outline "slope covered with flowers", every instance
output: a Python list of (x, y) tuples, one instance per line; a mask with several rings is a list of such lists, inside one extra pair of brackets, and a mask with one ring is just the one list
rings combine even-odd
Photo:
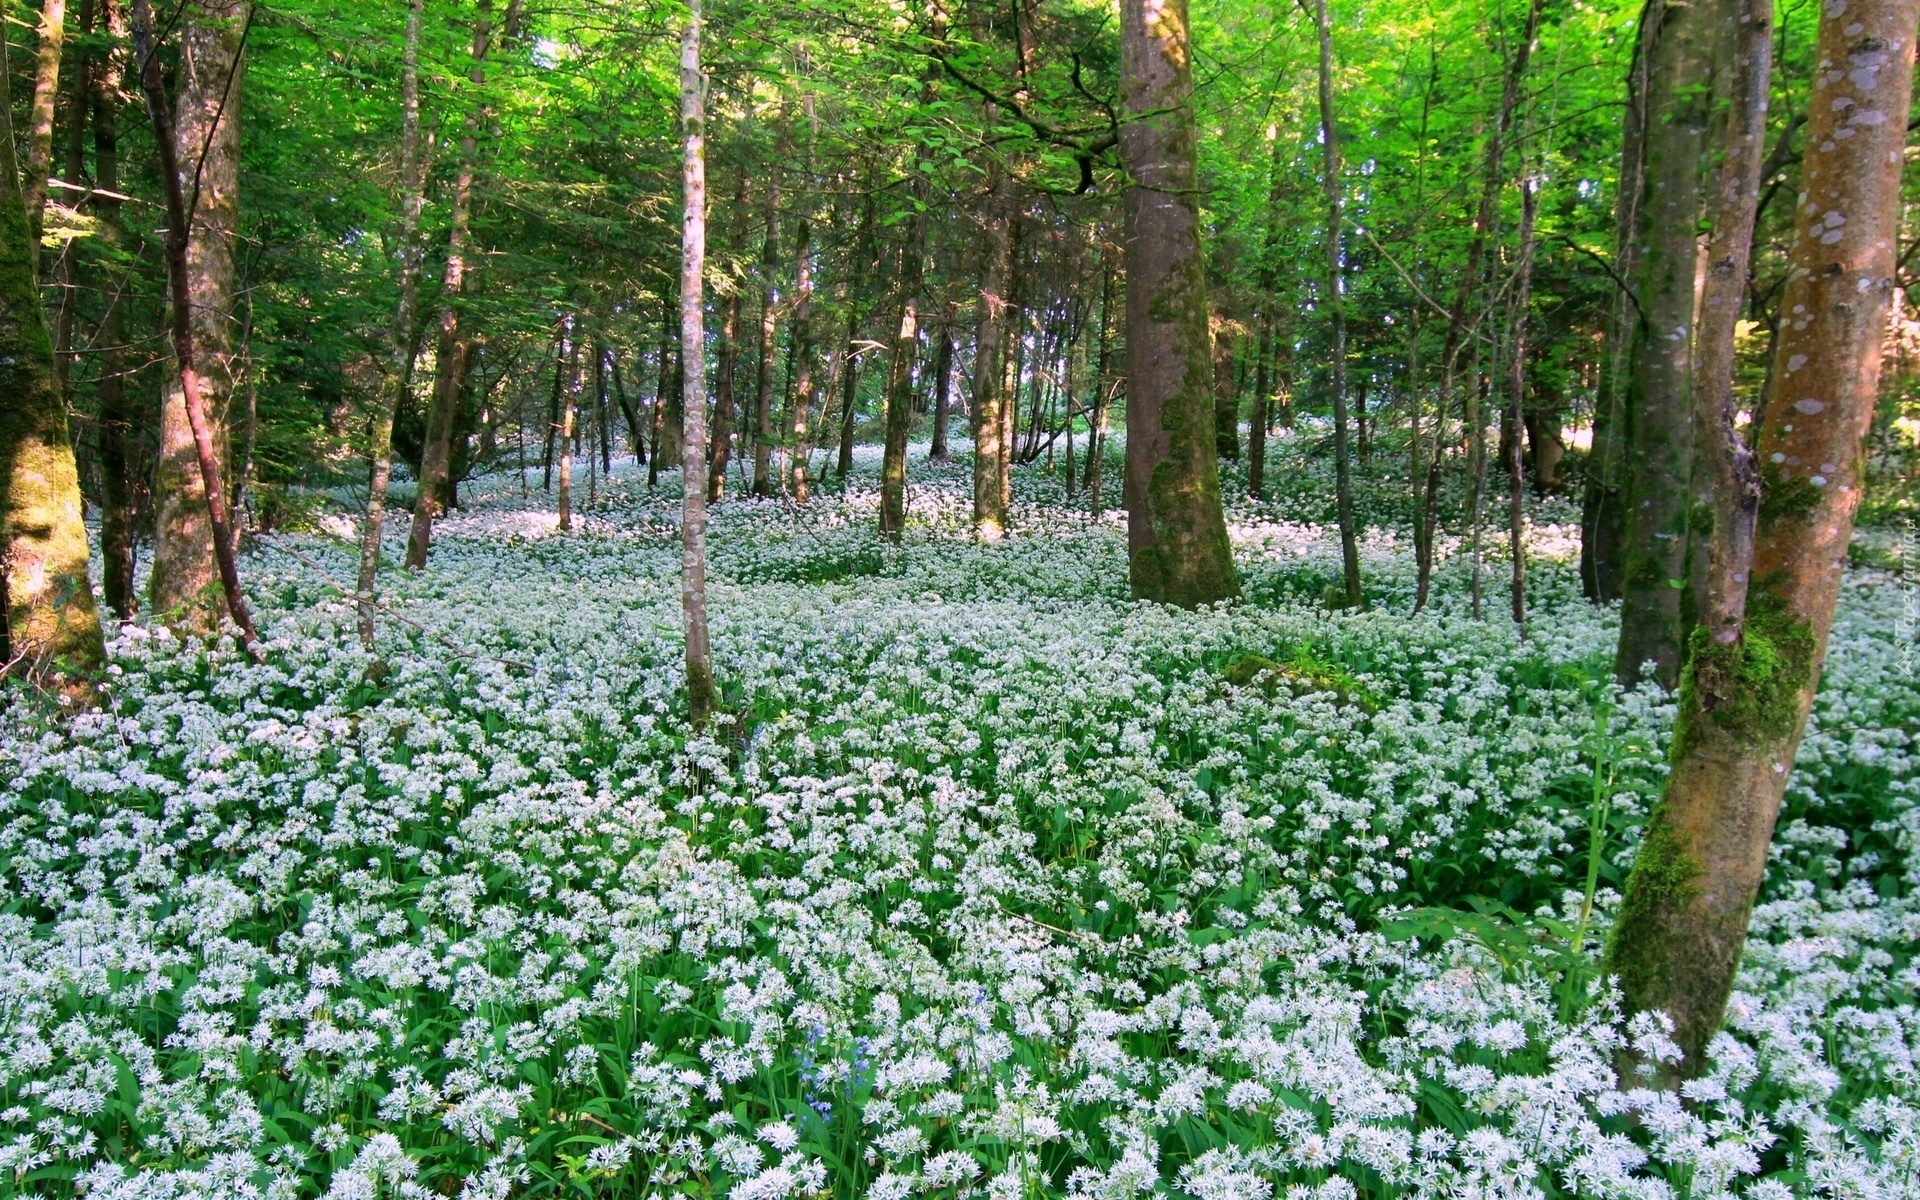
[(245, 564), (270, 650), (264, 666), (136, 624), (116, 641), (112, 711), (53, 727), (9, 715), (0, 757), (0, 1192), (100, 1197), (329, 1196), (1103, 1197), (1665, 1196), (1920, 1196), (1914, 739), (1920, 700), (1899, 618), (1912, 581), (1862, 568), (1849, 577), (1827, 673), (1726, 1034), (1683, 1102), (1613, 1074), (1624, 1041), (1662, 1054), (1659, 1028), (1619, 1021), (1596, 967), (1613, 895), (1660, 775), (1669, 704), (1605, 685), (1614, 624), (1579, 598), (1567, 528), (1542, 517), (1528, 637), (1470, 615), (1465, 557), (1449, 559), (1432, 609), (1409, 616), (1411, 554), (1384, 533), (1368, 539), (1371, 612), (1320, 607), (1338, 552), (1305, 498), (1232, 511), (1248, 603), (1188, 614), (1127, 603), (1123, 525), (1067, 504), (1055, 477), (1022, 478), (1016, 535), (986, 546), (965, 535), (965, 470), (916, 462), (912, 534), (899, 549), (875, 540), (870, 480), (804, 508), (730, 500), (713, 522), (713, 632), (727, 718), (693, 740), (680, 720), (675, 496), (620, 473), (574, 535), (557, 535), (543, 497), (498, 478), (439, 530), (431, 569), (390, 583), (378, 666), (353, 640), (353, 613), (323, 576), (350, 578), (348, 551), (321, 535), (263, 539)]

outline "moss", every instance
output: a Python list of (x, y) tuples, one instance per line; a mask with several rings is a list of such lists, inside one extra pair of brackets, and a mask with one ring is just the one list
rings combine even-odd
[(1337, 665), (1319, 660), (1303, 646), (1295, 654), (1291, 662), (1283, 663), (1256, 654), (1243, 654), (1230, 661), (1221, 673), (1227, 682), (1237, 687), (1261, 686), (1270, 693), (1275, 684), (1283, 680), (1307, 690), (1331, 694), (1341, 703), (1351, 703), (1370, 714), (1378, 711), (1381, 703), (1366, 685)]
[(1628, 879), (1619, 914), (1609, 940), (1605, 970), (1617, 977), (1630, 1010), (1664, 1009), (1670, 1006), (1669, 935), (1678, 911), (1699, 894), (1700, 863), (1668, 824), (1664, 805), (1653, 813)]
[(1702, 628), (1693, 631), (1688, 662), (1681, 679), (1680, 715), (1674, 750), (1676, 759), (1695, 744), (1699, 720), (1709, 720), (1743, 745), (1791, 737), (1801, 718), (1801, 696), (1813, 670), (1814, 638), (1807, 623), (1791, 615), (1764, 590), (1752, 596), (1741, 640), (1727, 645), (1714, 644)]
[(1762, 470), (1762, 487), (1759, 504), (1759, 518), (1762, 524), (1771, 524), (1783, 519), (1804, 518), (1816, 508), (1823, 495), (1822, 489), (1816, 486), (1805, 476), (1790, 476), (1783, 473), (1777, 465), (1769, 463)]
[(1688, 528), (1690, 533), (1703, 537), (1711, 535), (1715, 522), (1713, 509), (1711, 505), (1701, 502), (1695, 502), (1688, 511)]

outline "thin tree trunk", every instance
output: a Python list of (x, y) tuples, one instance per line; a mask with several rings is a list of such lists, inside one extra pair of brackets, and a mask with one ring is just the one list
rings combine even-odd
[(556, 333), (554, 374), (547, 411), (543, 456), (543, 491), (551, 493), (556, 438), (559, 434), (561, 420), (560, 411), (562, 392), (565, 385), (565, 371), (568, 353), (568, 340), (564, 318)]
[[(124, 347), (127, 341), (126, 301), (122, 295), (109, 296), (99, 327), (100, 373), (96, 390), (98, 451), (102, 485), (101, 540), (104, 591), (107, 602), (122, 619), (130, 619), (137, 609), (133, 499), (126, 448), (137, 414), (129, 402), (124, 370)], [(95, 195), (90, 202), (98, 222), (98, 235), (104, 247), (119, 247), (125, 241), (119, 194), (118, 120), (120, 100), (111, 65), (120, 61), (117, 55), (92, 75), (91, 94), (93, 117)], [(100, 0), (101, 28), (116, 37), (125, 36), (124, 22), (116, 0)]]
[[(478, 95), (465, 118), (450, 217), (448, 250), (441, 288), (435, 386), (427, 420), (420, 478), (406, 560), (408, 569), (424, 569), (429, 554), (432, 523), (442, 514), (442, 497), (450, 474), (452, 429), (472, 343), (464, 327), (459, 299), (467, 288), (466, 255), (471, 223), (479, 130), (483, 119)], [(485, 84), (485, 65), (491, 33), (491, 0), (477, 0), (470, 54), (469, 81), (476, 93)]]
[(795, 364), (788, 439), (789, 468), (788, 493), (795, 502), (804, 503), (808, 498), (807, 457), (808, 451), (809, 411), (813, 401), (813, 346), (811, 325), (813, 281), (812, 274), (811, 225), (803, 212), (795, 237), (796, 284), (794, 313), (790, 332), (791, 350)]
[(1224, 519), (1213, 440), (1209, 342), (1197, 205), (1197, 172), (1188, 15), (1186, 0), (1122, 0), (1121, 99), (1130, 119), (1122, 126), (1120, 149), (1131, 181), (1126, 191), (1128, 414), (1126, 489), (1131, 587), (1134, 597), (1191, 607), (1239, 596), (1239, 587)]
[(763, 498), (772, 494), (771, 464), (773, 392), (775, 381), (774, 360), (778, 318), (776, 281), (780, 265), (779, 246), (779, 207), (781, 200), (781, 172), (777, 162), (771, 169), (761, 269), (761, 319), (757, 355), (757, 377), (754, 413), (754, 453), (752, 493)]
[[(32, 237), (10, 138), (0, 138), (0, 249), (0, 396), (0, 516), (0, 669), (75, 690), (105, 664), (103, 637), (88, 575), (88, 541), (82, 518), (82, 500), (63, 397), (55, 383), (52, 346), (43, 320), (31, 246)], [(8, 80), (0, 77), (0, 112), (10, 103)]]
[(52, 137), (65, 28), (65, 0), (43, 0), (35, 67), (35, 85), (31, 100), (27, 141), (27, 158), (22, 186), (31, 235), (31, 260), (38, 273), (45, 200), (52, 157)]
[(1110, 405), (1112, 397), (1109, 385), (1111, 342), (1111, 313), (1116, 272), (1110, 259), (1112, 247), (1102, 236), (1102, 280), (1101, 305), (1091, 397), (1093, 403), (1083, 489), (1089, 498), (1091, 511), (1098, 515), (1102, 506), (1103, 463)]
[(645, 445), (645, 432), (642, 423), (638, 417), (624, 388), (619, 352), (616, 348), (610, 355), (610, 367), (613, 392), (627, 427), (630, 446), (637, 465), (644, 465), (647, 461)]
[(1348, 435), (1345, 298), (1340, 250), (1342, 197), (1341, 166), (1333, 104), (1331, 29), (1326, 0), (1316, 0), (1315, 16), (1319, 45), (1319, 107), (1324, 157), (1323, 185), (1327, 210), (1324, 243), (1326, 266), (1326, 307), (1331, 328), (1331, 362), (1337, 514), (1342, 550), (1344, 601), (1347, 607), (1363, 607), (1366, 602), (1361, 580), (1352, 498)]
[(558, 446), (557, 496), (558, 528), (561, 532), (570, 532), (572, 528), (571, 484), (573, 460), (575, 456), (577, 395), (579, 387), (579, 319), (577, 315), (567, 323), (568, 357), (557, 442)]
[(1628, 492), (1630, 507), (1621, 629), (1615, 669), (1623, 685), (1638, 681), (1644, 663), (1654, 663), (1653, 677), (1665, 688), (1676, 687), (1684, 651), (1682, 598), (1685, 589), (1692, 452), (1691, 351), (1695, 307), (1702, 166), (1713, 103), (1710, 84), (1716, 27), (1713, 9), (1665, 0), (1646, 19), (1659, 21), (1650, 57), (1644, 200), (1639, 215), (1641, 329), (1634, 357)]
[[(906, 457), (912, 422), (912, 364), (918, 344), (918, 308), (921, 298), (927, 218), (925, 173), (916, 171), (914, 190), (916, 210), (910, 221), (907, 243), (902, 251), (899, 286), (901, 315), (890, 355), (886, 403), (879, 526), (882, 536), (897, 542), (905, 528)], [(922, 100), (930, 99), (930, 83)]]
[[(1006, 350), (1004, 339), (1011, 254), (1009, 188), (998, 158), (990, 156), (983, 226), (986, 240), (979, 309), (976, 322), (972, 422), (974, 446), (973, 471), (973, 523), (978, 536), (996, 540), (1006, 530), (1008, 515), (1001, 482), (1010, 448), (1004, 436), (1006, 401), (1004, 382)], [(984, 123), (988, 129), (994, 128), (997, 110), (989, 103)]]
[(1235, 460), (1239, 458), (1238, 420), (1238, 393), (1233, 368), (1237, 341), (1231, 333), (1221, 332), (1214, 335), (1214, 411), (1217, 455), (1222, 459)]
[(842, 405), (836, 463), (836, 473), (842, 491), (852, 468), (856, 418), (859, 359), (855, 345), (858, 329), (857, 301), (850, 298), (847, 316), (845, 364), (842, 380)]
[[(1498, 198), (1505, 182), (1504, 161), (1507, 136), (1537, 36), (1544, 0), (1530, 0), (1527, 16), (1506, 73), (1500, 104), (1486, 149), (1481, 192), (1466, 263), (1448, 313), (1448, 327), (1441, 358), (1440, 387), (1435, 400), (1434, 435), (1429, 441), (1431, 453), (1425, 465), (1419, 522), (1426, 533), (1416, 543), (1416, 612), (1422, 610), (1429, 598), (1434, 550), (1438, 532), (1438, 502), (1441, 462), (1441, 431), (1450, 411), (1458, 373), (1458, 361), (1468, 335), (1467, 310), (1473, 292), (1480, 284), (1486, 247), (1498, 212)], [(1470, 464), (1470, 490), (1478, 483), (1478, 462)], [(1474, 392), (1470, 392), (1467, 407), (1472, 408), (1478, 386), (1477, 375)], [(1477, 446), (1477, 430), (1467, 432)]]
[(1511, 558), (1511, 609), (1513, 621), (1525, 637), (1526, 603), (1524, 448), (1523, 422), (1526, 376), (1527, 332), (1537, 204), (1536, 184), (1530, 178), (1522, 181), (1522, 217), (1519, 233), (1520, 259), (1515, 286), (1509, 371), (1509, 419), (1511, 428), (1508, 452), (1509, 484), (1509, 546)]
[[(54, 339), (56, 383), (70, 405), (69, 375), (72, 364), (73, 335), (77, 308), (78, 257), (74, 238), (64, 243), (57, 266), (60, 288)], [(84, 150), (87, 111), (93, 73), (90, 55), (83, 44), (72, 65), (69, 88), (65, 173), (68, 182), (77, 184), (85, 175)], [(96, 23), (96, 0), (82, 0), (78, 27), (83, 37), (92, 33)]]
[[(1778, 816), (1823, 663), (1862, 484), (1862, 440), (1875, 410), (1887, 307), (1895, 287), (1902, 153), (1909, 111), (1920, 0), (1864, 0), (1825, 6), (1820, 15), (1814, 79), (1793, 250), (1781, 311), (1800, 315), (1783, 323), (1775, 353), (1780, 403), (1770, 404), (1751, 455), (1734, 432), (1732, 390), (1723, 380), (1736, 302), (1726, 296), (1744, 277), (1742, 215), (1751, 221), (1752, 159), (1764, 117), (1771, 6), (1747, 0), (1737, 5), (1735, 73), (1703, 304), (1696, 409), (1715, 431), (1715, 507), (1708, 603), (1694, 634), (1676, 724), (1673, 766), (1628, 881), (1607, 958), (1629, 1009), (1670, 1013), (1687, 1075), (1704, 1068), (1705, 1048), (1721, 1025)], [(1746, 529), (1753, 529), (1750, 561), (1742, 561)]]
[(414, 344), (413, 332), (423, 255), (419, 229), (424, 202), (425, 173), (420, 131), (418, 51), (425, 0), (411, 0), (405, 25), (401, 90), (399, 297), (390, 334), (392, 365), (391, 401), (376, 411), (371, 451), (372, 461), (367, 514), (364, 526), (356, 588), (359, 598), (358, 635), (369, 650), (374, 644), (374, 591), (380, 559), (386, 499), (391, 473), (391, 442), (395, 415), (411, 390)]
[(706, 388), (704, 316), (705, 195), (703, 84), (700, 63), (701, 0), (689, 0), (689, 17), (681, 41), (681, 118), (685, 140), (681, 296), (681, 335), (685, 420), (685, 447), (683, 455), (683, 565), (682, 598), (686, 653), (685, 658), (690, 725), (697, 731), (705, 727), (714, 705), (714, 678), (707, 622), (705, 572), (706, 493)]
[(663, 304), (655, 397), (649, 411), (650, 443), (650, 461), (648, 475), (648, 487), (650, 491), (657, 485), (658, 475), (664, 464), (661, 443), (668, 403), (671, 344), (671, 324), (677, 313), (672, 307)]
[(735, 377), (738, 356), (737, 333), (741, 305), (740, 290), (737, 286), (728, 291), (721, 329), (716, 377), (711, 436), (711, 459), (709, 471), (708, 503), (717, 503), (724, 499), (726, 471), (731, 454), (731, 441), (735, 402)]
[(945, 463), (950, 459), (947, 428), (951, 415), (950, 395), (954, 344), (953, 336), (954, 318), (953, 304), (949, 302), (946, 306), (940, 327), (941, 339), (936, 361), (934, 381), (933, 426), (930, 456), (933, 461)]
[(608, 384), (606, 368), (606, 350), (603, 344), (596, 340), (593, 347), (594, 361), (593, 373), (594, 403), (600, 450), (600, 462), (602, 474), (610, 479), (611, 469), (611, 407), (608, 402)]
[[(182, 48), (181, 121), (177, 130), (164, 88), (148, 0), (134, 0), (134, 34), (140, 81), (155, 133), (167, 217), (166, 254), (172, 334), (179, 384), (163, 408), (162, 504), (155, 551), (154, 608), (161, 613), (180, 613), (187, 628), (211, 631), (211, 615), (205, 597), (212, 587), (202, 564), (211, 558), (229, 613), (250, 649), (258, 642), (238, 579), (220, 460), (222, 433), (209, 400), (232, 383), (227, 325), (233, 288), (233, 241), (237, 207), (239, 139), (237, 94), (240, 88), (248, 8), (236, 3), (215, 8), (212, 0), (203, 0), (182, 11), (177, 21)], [(191, 147), (199, 157), (190, 200), (180, 147)]]

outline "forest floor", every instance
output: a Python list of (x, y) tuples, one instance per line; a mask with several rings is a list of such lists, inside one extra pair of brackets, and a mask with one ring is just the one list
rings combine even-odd
[[(1327, 611), (1320, 599), (1339, 568), (1323, 468), (1290, 439), (1274, 448), (1275, 500), (1229, 510), (1248, 602), (1193, 614), (1128, 603), (1123, 516), (1090, 517), (1039, 464), (1017, 472), (1015, 533), (989, 546), (968, 536), (968, 468), (915, 462), (906, 545), (875, 538), (875, 463), (805, 506), (729, 500), (713, 516), (711, 616), (725, 718), (692, 740), (681, 720), (676, 486), (622, 466), (561, 536), (547, 494), (492, 476), (437, 531), (430, 569), (382, 574), (389, 605), (374, 669), (334, 581), (352, 578), (350, 545), (320, 533), (259, 539), (243, 564), (269, 650), (264, 666), (136, 622), (113, 642), (115, 711), (46, 730), (8, 719), (0, 756), (0, 1191), (96, 1197), (538, 1195), (1081, 1197), (1656, 1196), (1920, 1196), (1920, 853), (1919, 692), (1903, 622), (1915, 581), (1873, 568), (1850, 571), (1815, 720), (1800, 758), (1727, 1031), (1684, 1102), (1613, 1073), (1621, 1046), (1665, 1053), (1655, 1024), (1620, 1022), (1597, 969), (1613, 900), (1663, 769), (1669, 699), (1607, 684), (1616, 617), (1580, 599), (1572, 511), (1559, 501), (1538, 514), (1527, 639), (1506, 620), (1505, 562), (1489, 565), (1488, 621), (1471, 617), (1465, 556), (1450, 542), (1430, 610), (1411, 616), (1412, 559), (1404, 534), (1367, 537), (1368, 611)], [(1367, 522), (1407, 528), (1385, 473), (1360, 496)]]

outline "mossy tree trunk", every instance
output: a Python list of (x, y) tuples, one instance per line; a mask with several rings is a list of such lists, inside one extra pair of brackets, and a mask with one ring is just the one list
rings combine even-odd
[(1128, 386), (1125, 489), (1133, 596), (1188, 607), (1238, 597), (1240, 590), (1224, 520), (1215, 447), (1210, 345), (1197, 207), (1196, 129), (1193, 109), (1190, 30), (1186, 0), (1122, 0), (1122, 100), (1126, 115), (1119, 146), (1130, 179), (1125, 198), (1127, 378)]
[(1676, 685), (1683, 656), (1683, 597), (1685, 593), (1692, 461), (1692, 353), (1703, 164), (1713, 101), (1712, 74), (1716, 8), (1710, 4), (1655, 1), (1642, 19), (1655, 24), (1649, 43), (1644, 195), (1637, 214), (1639, 318), (1628, 401), (1628, 513), (1621, 630), (1615, 672), (1626, 685), (1636, 681), (1646, 663), (1653, 663), (1652, 677), (1669, 689)]
[[(37, 680), (90, 675), (105, 663), (102, 635), (88, 575), (88, 543), (82, 516), (78, 474), (68, 432), (66, 408), (54, 374), (53, 348), (41, 311), (29, 223), (10, 140), (0, 151), (0, 288), (0, 424), (0, 564), (0, 670), (15, 670)], [(0, 81), (0, 104), (7, 101), (7, 85)]]
[[(123, 619), (134, 615), (138, 590), (134, 549), (135, 520), (133, 490), (127, 446), (139, 421), (139, 410), (129, 400), (123, 348), (127, 342), (126, 304), (108, 305), (95, 339), (100, 343), (97, 391), (97, 439), (102, 491), (101, 520), (102, 582), (107, 603)], [(124, 245), (125, 231), (121, 215), (119, 162), (119, 115), (122, 99), (116, 79), (125, 62), (122, 51), (107, 56), (89, 76), (89, 100), (92, 110), (95, 194), (90, 203), (99, 223), (97, 236), (105, 246)], [(116, 0), (101, 0), (99, 8), (101, 30), (118, 38), (125, 36), (124, 14)]]
[(32, 239), (30, 250), (37, 275), (44, 208), (52, 162), (52, 138), (65, 32), (66, 0), (43, 0), (37, 40), (34, 89), (31, 98), (27, 136), (27, 158), (21, 183)]
[(1730, 119), (1703, 312), (1713, 328), (1703, 363), (1701, 417), (1715, 424), (1715, 511), (1707, 606), (1694, 633), (1675, 735), (1674, 766), (1630, 878), (1608, 954), (1629, 1008), (1669, 1012), (1686, 1058), (1679, 1070), (1696, 1073), (1723, 1015), (1766, 864), (1773, 830), (1818, 681), (1862, 484), (1863, 444), (1877, 390), (1886, 310), (1894, 287), (1901, 172), (1920, 0), (1859, 0), (1826, 6), (1820, 18), (1816, 59), (1834, 66), (1815, 75), (1792, 258), (1775, 365), (1779, 391), (1763, 418), (1754, 455), (1748, 456), (1733, 429), (1730, 334), (1745, 266), (1747, 232), (1739, 227), (1740, 205), (1751, 225), (1771, 7), (1762, 0), (1739, 0), (1740, 78), (1730, 94), (1745, 98), (1744, 119)]
[[(1006, 294), (1011, 260), (1010, 216), (1011, 198), (997, 155), (989, 160), (984, 220), (983, 268), (975, 340), (973, 402), (971, 414), (974, 445), (973, 470), (973, 524), (978, 535), (990, 539), (1002, 536), (1008, 523), (1000, 480), (1010, 449), (1005, 437), (1007, 399), (1004, 392)], [(986, 126), (992, 128), (996, 113), (991, 102), (987, 107)]]
[(900, 316), (892, 346), (885, 403), (884, 435), (879, 526), (882, 536), (898, 542), (904, 533), (908, 443), (912, 424), (912, 367), (919, 340), (918, 317), (923, 285), (927, 216), (927, 189), (924, 172), (916, 172), (912, 194), (916, 212), (910, 217), (908, 239), (902, 250), (899, 282)]

